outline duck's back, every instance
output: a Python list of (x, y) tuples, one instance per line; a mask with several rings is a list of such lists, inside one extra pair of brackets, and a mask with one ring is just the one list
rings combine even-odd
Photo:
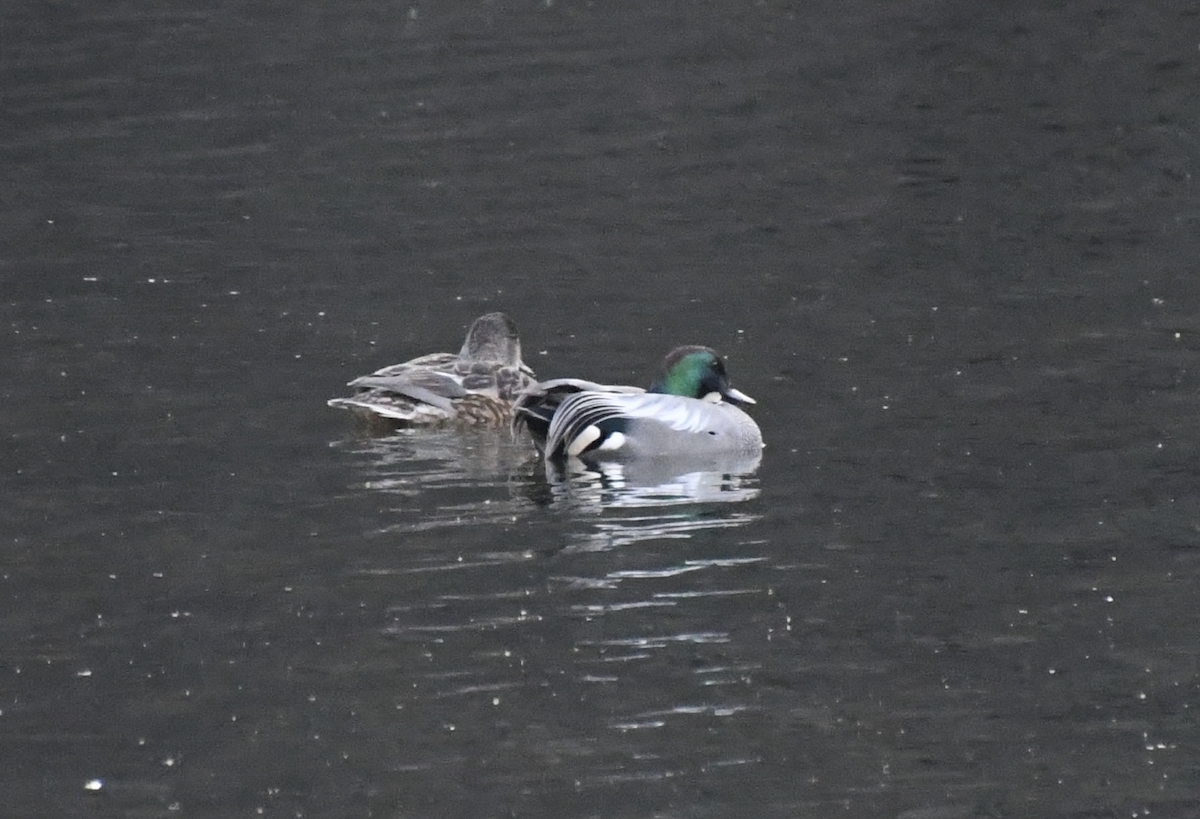
[(678, 453), (707, 454), (759, 454), (763, 445), (760, 429), (751, 417), (739, 408), (727, 402), (714, 403), (687, 397), (647, 394), (644, 398), (659, 406), (651, 412), (629, 419), (626, 448), (629, 456), (646, 457)]

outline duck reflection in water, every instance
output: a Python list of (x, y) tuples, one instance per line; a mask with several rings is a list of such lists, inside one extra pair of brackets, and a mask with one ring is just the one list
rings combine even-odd
[(590, 463), (575, 459), (562, 464), (546, 463), (545, 472), (555, 503), (581, 507), (607, 506), (625, 508), (669, 506), (694, 503), (734, 503), (754, 499), (760, 491), (754, 474), (761, 460), (759, 455), (732, 455), (715, 458), (664, 457), (631, 461), (605, 461)]

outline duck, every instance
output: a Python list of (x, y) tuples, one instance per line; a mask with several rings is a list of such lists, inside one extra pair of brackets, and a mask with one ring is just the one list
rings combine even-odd
[(517, 394), (535, 384), (536, 377), (532, 369), (522, 361), (519, 334), (515, 322), (503, 312), (492, 312), (474, 319), (459, 353), (430, 353), (356, 378), (347, 384), (354, 391), (350, 397), (329, 399), (329, 407), (348, 410), (374, 430), (389, 431), (397, 429), (430, 427), (505, 428), (511, 424), (513, 402)]
[(666, 457), (707, 458), (758, 457), (764, 445), (759, 426), (741, 407), (756, 404), (754, 399), (732, 386), (721, 356), (709, 346), (687, 345), (674, 348), (664, 358), (660, 374), (648, 390), (637, 387), (600, 384), (576, 378), (561, 378), (535, 383), (518, 394), (513, 410), (513, 432), (527, 431), (547, 463), (571, 458), (594, 461)]

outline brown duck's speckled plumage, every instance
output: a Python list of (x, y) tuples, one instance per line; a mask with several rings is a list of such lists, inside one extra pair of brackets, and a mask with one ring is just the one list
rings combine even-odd
[(426, 427), (499, 428), (509, 426), (512, 416), (512, 403), (517, 393), (537, 381), (532, 370), (522, 362), (517, 327), (504, 313), (492, 313), (480, 317), (472, 324), (459, 354), (433, 353), (385, 368), (349, 382), (356, 392), (349, 397), (329, 400), (328, 405), (348, 410), (373, 432), (385, 432), (401, 428)]

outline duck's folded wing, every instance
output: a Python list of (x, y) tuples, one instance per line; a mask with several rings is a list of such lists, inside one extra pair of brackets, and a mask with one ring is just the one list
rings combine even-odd
[(564, 400), (581, 392), (601, 394), (637, 394), (645, 392), (642, 388), (617, 385), (607, 385), (576, 378), (559, 378), (544, 381), (531, 385), (517, 394), (514, 406), (513, 432), (518, 433), (523, 429), (528, 429), (539, 448), (543, 448), (547, 441), (550, 425)]
[(637, 394), (623, 393), (602, 393), (593, 389), (566, 396), (555, 411), (546, 434), (546, 454), (552, 458), (559, 458), (564, 455), (578, 455), (591, 449), (604, 448), (607, 441), (619, 434), (623, 434), (625, 421), (630, 416), (625, 411), (625, 399)]
[(554, 416), (547, 433), (546, 451), (552, 458), (564, 455), (577, 456), (593, 450), (617, 450), (623, 447), (632, 422), (650, 421), (654, 424), (679, 433), (700, 433), (710, 429), (713, 405), (699, 400), (674, 395), (649, 393), (629, 394), (583, 392), (565, 397)]
[(459, 399), (469, 394), (458, 379), (450, 374), (433, 371), (419, 370), (384, 376), (377, 375), (365, 376), (353, 380), (349, 385), (359, 391), (376, 391), (404, 397), (449, 411), (453, 410), (452, 399)]
[(431, 353), (400, 363), (387, 366), (371, 374), (375, 376), (385, 376), (400, 375), (417, 371), (427, 370), (453, 372), (458, 362), (458, 355), (450, 353)]

